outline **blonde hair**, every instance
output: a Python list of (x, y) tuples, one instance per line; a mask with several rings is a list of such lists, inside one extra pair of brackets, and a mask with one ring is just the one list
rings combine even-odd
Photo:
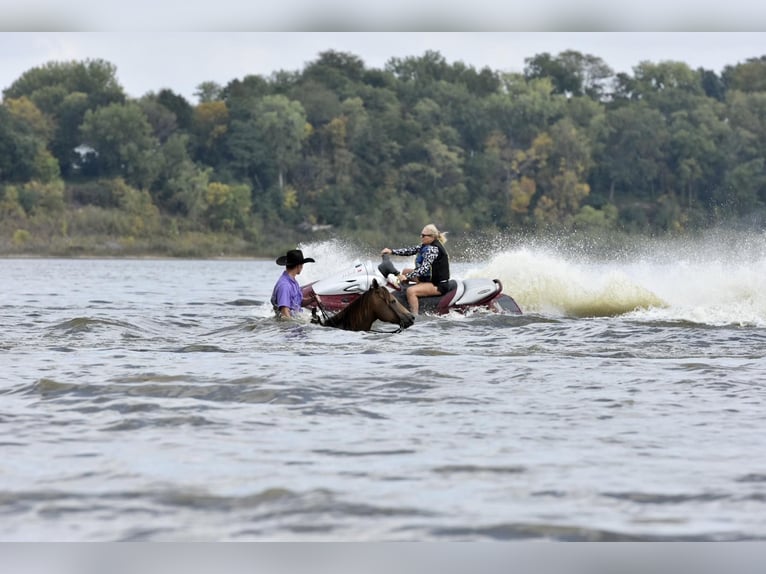
[(443, 244), (446, 243), (447, 239), (446, 236), (447, 232), (440, 232), (436, 226), (432, 222), (424, 226), (424, 231), (429, 234), (433, 235), (435, 239), (439, 241)]

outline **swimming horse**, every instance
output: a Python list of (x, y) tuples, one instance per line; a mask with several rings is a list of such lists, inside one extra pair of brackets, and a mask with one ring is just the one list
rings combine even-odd
[(346, 307), (332, 316), (325, 316), (323, 320), (315, 316), (312, 320), (325, 326), (338, 328), (353, 331), (370, 331), (373, 323), (377, 320), (399, 325), (400, 329), (405, 329), (414, 324), (415, 317), (383, 286), (378, 285), (377, 280), (373, 279), (372, 284), (368, 290)]

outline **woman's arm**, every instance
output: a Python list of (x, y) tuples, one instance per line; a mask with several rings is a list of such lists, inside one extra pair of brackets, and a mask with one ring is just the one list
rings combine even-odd
[(393, 249), (390, 249), (391, 254), (398, 256), (409, 256), (417, 254), (420, 249), (420, 246), (413, 247), (409, 247)]

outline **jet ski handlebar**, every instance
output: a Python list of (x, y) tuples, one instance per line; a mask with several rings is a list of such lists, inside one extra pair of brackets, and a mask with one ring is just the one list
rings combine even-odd
[(393, 274), (394, 276), (398, 276), (400, 272), (395, 266), (391, 260), (389, 254), (382, 254), (382, 262), (378, 265), (378, 269), (383, 276), (384, 277), (388, 277), (389, 274)]

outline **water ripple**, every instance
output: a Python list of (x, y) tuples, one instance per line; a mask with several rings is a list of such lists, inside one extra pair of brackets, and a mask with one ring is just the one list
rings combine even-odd
[[(0, 538), (7, 540), (510, 540), (740, 540), (766, 538), (766, 467), (759, 452), (765, 452), (766, 328), (730, 323), (763, 313), (752, 306), (746, 315), (722, 301), (731, 290), (722, 290), (697, 310), (688, 307), (696, 292), (709, 286), (709, 265), (692, 284), (679, 275), (660, 294), (675, 307), (610, 316), (582, 317), (541, 305), (521, 317), (488, 313), (420, 317), (413, 327), (397, 334), (344, 332), (299, 321), (277, 322), (267, 301), (280, 269), (271, 261), (4, 260), (0, 340), (0, 430), (4, 457), (0, 474)], [(334, 262), (339, 248), (306, 251)], [(508, 265), (502, 283), (512, 286), (519, 265)], [(761, 261), (747, 272), (762, 279)]]
[(723, 533), (680, 535), (668, 536), (656, 534), (636, 534), (617, 531), (574, 526), (565, 526), (553, 524), (519, 523), (509, 523), (484, 527), (468, 528), (437, 528), (432, 530), (433, 535), (439, 538), (471, 540), (486, 539), (499, 541), (544, 540), (566, 542), (661, 542), (665, 541), (690, 542), (729, 541), (756, 540), (764, 538), (752, 537), (738, 533)]

